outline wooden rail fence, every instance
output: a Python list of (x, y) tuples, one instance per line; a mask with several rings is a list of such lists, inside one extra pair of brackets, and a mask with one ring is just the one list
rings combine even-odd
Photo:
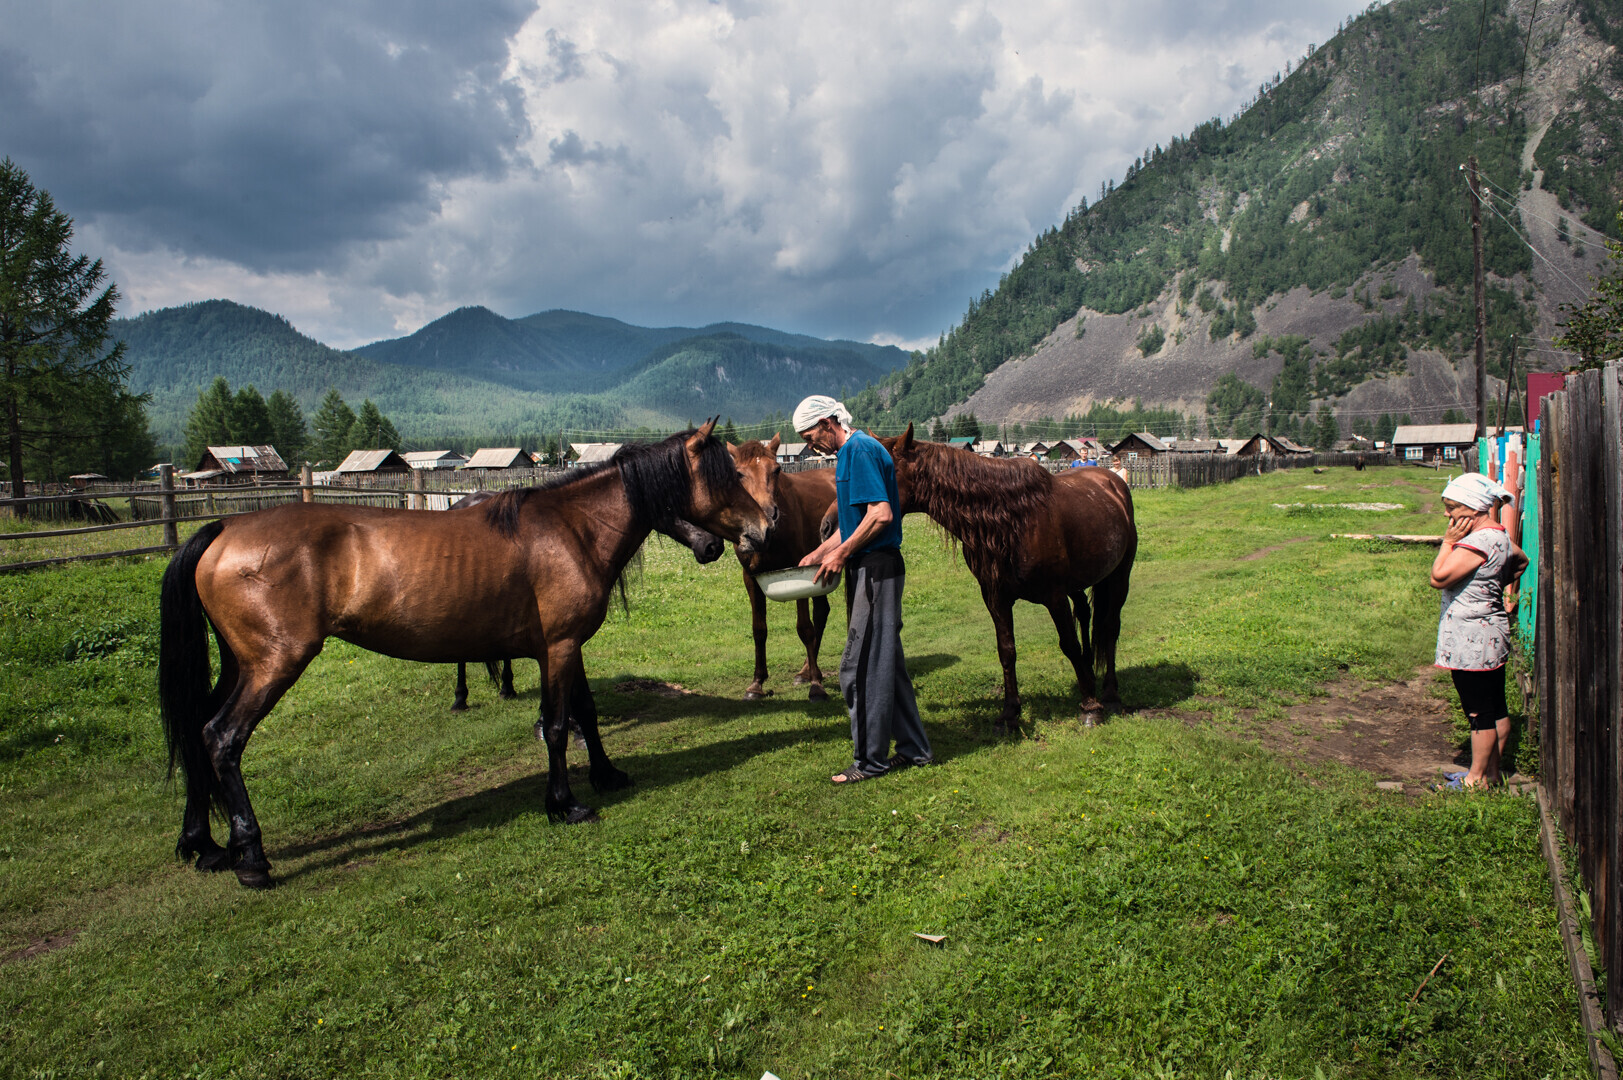
[(1569, 377), (1564, 390), (1546, 397), (1541, 410), (1541, 450), (1537, 464), (1539, 558), (1533, 663), (1539, 709), (1541, 780), (1563, 833), (1573, 846), (1590, 903), (1593, 934), (1601, 967), (1611, 975), (1605, 1009), (1606, 1023), (1616, 1032), (1623, 1023), (1623, 954), (1623, 832), (1619, 819), (1623, 781), (1623, 557), (1623, 427), (1620, 423), (1619, 364)]
[[(40, 509), (74, 505), (96, 508), (89, 516), (100, 523), (84, 527), (0, 533), (0, 544), (136, 528), (162, 528), (164, 541), (158, 545), (0, 564), (0, 573), (33, 569), (74, 561), (160, 553), (178, 548), (178, 526), (184, 522), (233, 516), (296, 501), (378, 506), (387, 508), (444, 510), (460, 496), (479, 490), (494, 490), (542, 483), (567, 471), (557, 467), (482, 472), (456, 471), (345, 477), (339, 483), (317, 484), (307, 466), (298, 481), (229, 487), (188, 489), (176, 488), (171, 467), (163, 466), (157, 484), (95, 485), (84, 491), (0, 499), (0, 507), (26, 505), (37, 517)], [(1132, 488), (1199, 487), (1286, 468), (1339, 465), (1393, 464), (1386, 454), (1342, 454), (1229, 456), (1168, 454), (1149, 461), (1122, 462), (1125, 476)], [(116, 521), (105, 499), (128, 499), (130, 521)], [(786, 470), (797, 471), (832, 467), (832, 460), (787, 463)], [(1046, 462), (1051, 471), (1064, 471), (1068, 463)], [(71, 520), (68, 515), (52, 510), (50, 521)]]

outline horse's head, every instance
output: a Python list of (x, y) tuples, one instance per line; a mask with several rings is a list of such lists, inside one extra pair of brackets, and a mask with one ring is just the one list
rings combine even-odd
[(775, 433), (771, 440), (764, 443), (756, 439), (740, 445), (727, 444), (743, 487), (760, 506), (771, 507), (770, 516), (776, 524), (780, 501), (780, 478), (783, 470), (777, 459), (777, 451), (781, 441), (780, 436)]
[(916, 498), (918, 468), (920, 464), (921, 448), (914, 438), (913, 426), (910, 422), (903, 435), (878, 439), (890, 454), (895, 468), (901, 515), (921, 511)]
[(688, 516), (693, 523), (725, 539), (737, 543), (742, 553), (765, 549), (778, 513), (771, 489), (761, 484), (751, 490), (751, 479), (739, 468), (727, 446), (713, 436), (716, 422), (713, 418), (685, 439), (691, 482), (691, 512)]
[(718, 559), (725, 550), (725, 542), (719, 537), (694, 525), (683, 518), (675, 518), (669, 527), (658, 528), (659, 531), (680, 543), (692, 551), (697, 562), (701, 565), (706, 565)]

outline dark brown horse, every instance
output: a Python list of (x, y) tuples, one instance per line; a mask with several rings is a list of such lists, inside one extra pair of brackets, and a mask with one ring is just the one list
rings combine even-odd
[[(821, 469), (795, 473), (784, 472), (776, 457), (781, 438), (777, 434), (768, 442), (753, 441), (730, 448), (741, 472), (752, 479), (751, 489), (764, 483), (779, 514), (769, 543), (765, 548), (749, 551), (737, 549), (751, 610), (755, 652), (754, 678), (744, 695), (746, 700), (764, 699), (770, 692), (766, 688), (767, 599), (754, 579), (757, 573), (794, 567), (821, 542), (819, 527), (835, 496), (833, 469)], [(795, 685), (809, 685), (809, 700), (827, 700), (818, 655), (830, 607), (826, 596), (796, 601), (797, 631), (806, 651), (806, 661), (794, 680)]]
[[(600, 627), (620, 576), (653, 527), (680, 517), (747, 548), (766, 545), (773, 511), (752, 499), (723, 443), (711, 437), (714, 421), (697, 430), (621, 454), (605, 466), (580, 469), (546, 487), (504, 491), (480, 511), (445, 514), (317, 504), (292, 504), (204, 525), (174, 557), (162, 584), (159, 686), (171, 763), (183, 767), (188, 795), (177, 853), (206, 870), (232, 869), (248, 887), (270, 886), (270, 867), (242, 776), (241, 755), (256, 726), (333, 636), (390, 656), (432, 663), (533, 657), (543, 672), (539, 728), (550, 759), (545, 808), (554, 819), (580, 823), (596, 816), (575, 798), (566, 779), (568, 713), (582, 679), (581, 647)], [(578, 714), (587, 744), (592, 785), (599, 791), (623, 787), (631, 780), (604, 755), (593, 709)], [(230, 824), (229, 847), (216, 845), (208, 829), (211, 802)], [(220, 652), (220, 678), (211, 686), (206, 633), (212, 622)]]
[[(1104, 703), (1120, 703), (1114, 659), (1137, 543), (1132, 497), (1124, 481), (1103, 468), (1076, 468), (1056, 476), (1030, 459), (989, 459), (941, 444), (915, 441), (911, 425), (902, 436), (880, 440), (892, 452), (903, 513), (925, 512), (960, 542), (965, 562), (976, 578), (993, 621), (1004, 678), (1004, 705), (997, 725), (1008, 730), (1018, 728), (1020, 709), (1012, 619), (1013, 602), (1020, 599), (1047, 607), (1058, 633), (1062, 650), (1074, 667), (1081, 695), (1081, 719), (1090, 725), (1103, 719)], [(1088, 634), (1088, 588), (1092, 587), (1093, 632)], [(1095, 662), (1104, 668), (1103, 687), (1095, 688)], [(1080, 645), (1075, 631), (1079, 622), (1084, 634)]]
[[(689, 548), (700, 565), (706, 565), (718, 559), (725, 549), (724, 541), (678, 517), (668, 526), (656, 525), (655, 530)], [(495, 661), (486, 661), (485, 665), (490, 682), (498, 686), (498, 699), (509, 700), (517, 697), (513, 682), (512, 664), (510, 659), (502, 659), (499, 668)], [(451, 712), (467, 711), (468, 687), (466, 677), (466, 661), (458, 661), (457, 666), (457, 678)], [(484, 490), (471, 493), (451, 503), (448, 509), (453, 511), (469, 509), (486, 503), (499, 493), (493, 491)], [(578, 722), (572, 712), (571, 729), (580, 735)]]

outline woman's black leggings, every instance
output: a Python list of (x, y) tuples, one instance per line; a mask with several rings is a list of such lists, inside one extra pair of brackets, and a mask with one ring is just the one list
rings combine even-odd
[(1493, 729), (1499, 719), (1508, 717), (1505, 689), (1506, 668), (1502, 665), (1495, 669), (1480, 671), (1453, 669), (1451, 675), (1472, 731)]

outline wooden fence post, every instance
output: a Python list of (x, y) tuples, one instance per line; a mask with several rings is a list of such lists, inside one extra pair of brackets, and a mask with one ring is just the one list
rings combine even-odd
[(413, 493), (408, 496), (408, 508), (414, 510), (423, 510), (426, 505), (426, 497), (422, 494), (426, 489), (426, 475), (423, 469), (414, 469), (412, 473), (412, 483)]
[(313, 479), (313, 470), (309, 464), (303, 464), (300, 471), (300, 496), (301, 502), (310, 503), (314, 502)]
[(162, 464), (159, 468), (159, 483), (161, 492), (160, 503), (161, 516), (164, 520), (163, 529), (163, 544), (168, 547), (178, 547), (178, 531), (176, 521), (176, 504), (174, 494), (173, 464)]

